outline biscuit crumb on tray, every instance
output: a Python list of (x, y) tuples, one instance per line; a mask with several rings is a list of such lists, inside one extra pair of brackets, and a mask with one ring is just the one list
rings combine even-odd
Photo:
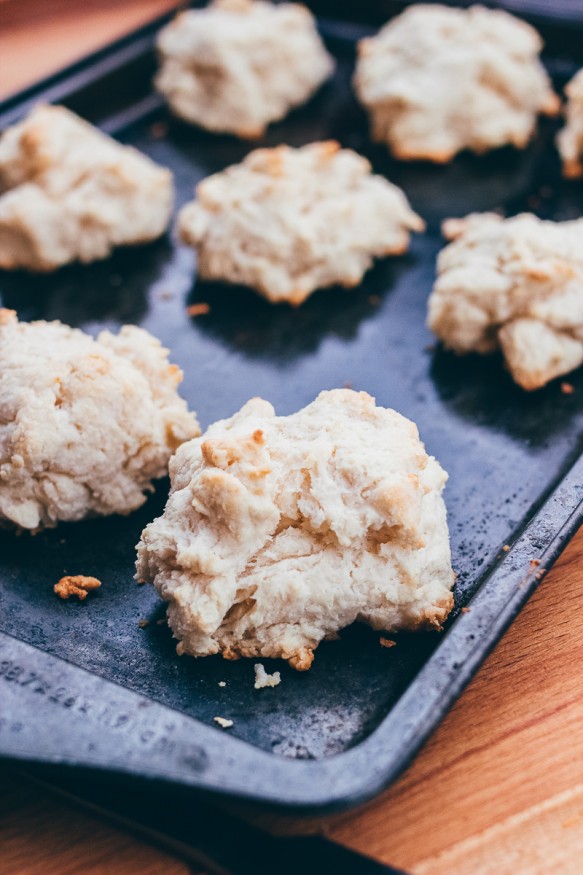
[(199, 316), (208, 314), (210, 311), (210, 304), (203, 302), (193, 304), (187, 307), (186, 310), (187, 315), (192, 318)]
[(77, 596), (80, 601), (85, 600), (89, 592), (102, 586), (101, 581), (94, 577), (81, 575), (75, 575), (73, 576), (63, 576), (54, 586), (54, 592), (62, 599), (66, 600), (73, 596)]
[(385, 648), (391, 648), (395, 646), (397, 642), (391, 639), (386, 638), (382, 636), (379, 640), (380, 645)]
[(261, 663), (257, 663), (254, 665), (255, 679), (254, 688), (258, 690), (269, 687), (274, 687), (280, 684), (281, 680), (280, 672), (277, 671), (272, 674), (267, 673), (264, 667)]
[(217, 723), (221, 728), (226, 729), (230, 728), (234, 725), (234, 721), (218, 716), (213, 717), (213, 721)]

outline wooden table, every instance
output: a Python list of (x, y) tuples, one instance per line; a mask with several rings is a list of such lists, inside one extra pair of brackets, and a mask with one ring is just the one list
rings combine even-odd
[[(419, 875), (533, 875), (545, 872), (579, 875), (583, 870), (583, 641), (580, 630), (583, 607), (583, 531), (576, 538), (407, 773), (394, 787), (363, 811), (323, 824), (321, 828), (338, 841)], [(74, 809), (8, 771), (0, 776), (0, 869), (3, 875), (88, 875), (92, 873), (156, 875), (186, 875), (189, 865), (87, 814)], [(176, 4), (168, 0), (85, 0), (80, 4), (64, 0), (0, 0), (0, 87), (4, 96), (99, 46)]]

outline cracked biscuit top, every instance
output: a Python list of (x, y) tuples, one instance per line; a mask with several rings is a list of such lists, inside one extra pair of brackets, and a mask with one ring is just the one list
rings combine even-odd
[(14, 311), (0, 310), (0, 524), (36, 531), (56, 525), (58, 521), (75, 521), (89, 516), (130, 513), (145, 501), (144, 493), (151, 490), (152, 480), (166, 475), (169, 457), (182, 442), (200, 434), (196, 418), (176, 392), (183, 375), (177, 366), (168, 364), (168, 352), (147, 331), (127, 325), (116, 336), (105, 330), (96, 338), (58, 322), (18, 322)]
[(316, 289), (338, 284), (349, 288), (359, 284), (375, 258), (405, 252), (409, 246), (410, 230), (423, 231), (424, 223), (411, 209), (403, 192), (383, 177), (372, 174), (369, 162), (358, 154), (331, 141), (315, 143), (300, 148), (282, 147), (254, 150), (241, 163), (205, 179), (197, 187), (194, 200), (182, 209), (179, 218), (179, 231), (183, 241), (198, 249), (197, 271), (202, 278), (248, 285), (272, 302), (287, 301), (294, 305), (300, 304)]
[(333, 72), (334, 64), (318, 35), (313, 17), (305, 7), (292, 3), (274, 4), (260, 0), (214, 0), (208, 7), (182, 12), (160, 34), (157, 42), (161, 65), (155, 85), (165, 96), (176, 116), (212, 131), (232, 133), (242, 138), (260, 138), (269, 124), (284, 117), (293, 108), (306, 102)]
[(493, 11), (480, 6), (458, 9), (437, 5), (413, 5), (381, 29), (378, 36), (360, 41), (354, 83), (358, 98), (369, 111), (372, 139), (386, 144), (396, 157), (404, 160), (420, 159), (446, 163), (464, 148), (479, 153), (508, 144), (524, 148), (533, 135), (538, 114), (556, 115), (560, 105), (538, 56), (543, 44), (535, 28), (503, 11)]
[(33, 271), (49, 271), (73, 261), (90, 262), (105, 258), (117, 246), (149, 242), (160, 236), (168, 226), (173, 200), (172, 175), (140, 152), (117, 142), (63, 107), (38, 104), (22, 122), (6, 129), (0, 138), (0, 267), (7, 269), (23, 268)]
[(153, 583), (168, 604), (168, 621), (178, 641), (178, 652), (199, 656), (220, 653), (225, 657), (280, 657), (299, 670), (309, 669), (317, 644), (358, 619), (381, 630), (439, 628), (451, 609), (453, 579), (445, 506), (441, 495), (447, 476), (435, 459), (427, 455), (414, 424), (394, 411), (375, 406), (375, 400), (364, 392), (341, 389), (321, 393), (314, 402), (293, 415), (276, 416), (270, 403), (255, 397), (231, 418), (213, 424), (202, 437), (182, 445), (170, 463), (171, 491), (164, 513), (144, 530), (138, 549), (137, 577)]
[(429, 303), (428, 325), (448, 347), (458, 353), (477, 352), (486, 354), (500, 348), (513, 379), (526, 390), (538, 389), (554, 378), (567, 373), (583, 363), (583, 220), (560, 222), (544, 221), (531, 214), (523, 214), (505, 220), (492, 212), (445, 221), (444, 235), (453, 242), (440, 253), (438, 260), (438, 275)]

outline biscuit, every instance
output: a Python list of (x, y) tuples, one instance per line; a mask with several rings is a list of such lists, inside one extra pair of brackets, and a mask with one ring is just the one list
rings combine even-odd
[(179, 214), (179, 231), (182, 241), (198, 249), (197, 271), (201, 278), (248, 285), (272, 302), (287, 301), (298, 306), (316, 289), (338, 284), (349, 288), (358, 285), (376, 257), (403, 253), (409, 248), (409, 230), (423, 231), (424, 223), (411, 209), (402, 191), (382, 177), (371, 173), (371, 166), (366, 159), (334, 142), (321, 142), (295, 149), (287, 146), (252, 151), (242, 162), (204, 180), (196, 189), (195, 200), (184, 207)]
[(561, 104), (538, 57), (543, 44), (538, 34), (531, 26), (507, 13), (474, 6), (464, 10), (438, 5), (417, 4), (412, 6), (385, 26), (377, 36), (360, 42), (354, 84), (357, 95), (370, 114), (372, 140), (386, 144), (395, 157), (405, 160), (423, 159), (441, 163), (449, 162), (458, 152), (467, 149), (479, 154), (506, 144), (524, 148), (533, 135), (538, 114), (557, 115)]
[(86, 263), (105, 258), (116, 246), (145, 243), (158, 237), (167, 229), (173, 202), (172, 174), (136, 150), (118, 143), (62, 106), (37, 105), (25, 120), (7, 129), (0, 139), (0, 268), (46, 272), (76, 260)]
[(293, 415), (277, 417), (268, 401), (253, 398), (234, 417), (213, 424), (202, 437), (182, 445), (170, 463), (171, 491), (164, 513), (144, 530), (138, 548), (137, 577), (153, 583), (161, 597), (169, 602), (168, 622), (179, 642), (177, 652), (200, 656), (220, 653), (227, 659), (250, 657), (282, 658), (299, 671), (309, 669), (317, 644), (357, 620), (383, 631), (438, 629), (451, 610), (453, 581), (445, 506), (441, 495), (447, 476), (435, 459), (427, 455), (414, 424), (394, 411), (378, 407), (367, 393), (339, 389), (321, 393), (314, 402)]
[(557, 144), (563, 165), (563, 175), (568, 178), (583, 178), (583, 68), (573, 78), (566, 87), (567, 102), (565, 110), (566, 124), (564, 128), (559, 131), (557, 138)]
[(165, 476), (170, 456), (182, 442), (200, 434), (196, 418), (176, 392), (183, 375), (178, 367), (168, 364), (167, 351), (148, 332), (133, 326), (124, 326), (116, 336), (105, 330), (96, 338), (58, 322), (19, 323), (14, 312), (0, 309), (0, 524), (36, 531), (56, 525), (58, 521), (75, 521), (94, 515), (127, 514), (142, 505), (154, 479)]
[(246, 139), (260, 138), (270, 122), (282, 119), (294, 107), (304, 104), (333, 72), (334, 64), (318, 35), (313, 17), (305, 7), (290, 3), (276, 5), (258, 0), (215, 0), (207, 8), (182, 12), (160, 33), (157, 43), (161, 64), (155, 83), (158, 90), (164, 94), (173, 112), (184, 120), (215, 132), (231, 133)]
[(526, 390), (538, 389), (553, 379), (578, 367), (583, 361), (583, 220), (563, 222), (542, 221), (530, 213), (504, 220), (496, 214), (486, 213), (446, 221), (444, 225), (445, 236), (453, 242), (439, 254), (437, 269), (438, 276), (429, 301), (428, 325), (449, 349), (461, 354), (470, 352), (487, 353), (500, 349), (513, 379)]

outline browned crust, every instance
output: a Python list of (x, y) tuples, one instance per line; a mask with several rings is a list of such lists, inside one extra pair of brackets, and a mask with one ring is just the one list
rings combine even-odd
[[(310, 647), (303, 647), (295, 651), (289, 651), (283, 650), (278, 654), (269, 652), (268, 658), (281, 658), (287, 661), (290, 666), (298, 671), (307, 671), (311, 666), (314, 659), (314, 649)], [(259, 658), (257, 657), (267, 656), (253, 647), (247, 647), (243, 641), (237, 644), (230, 644), (224, 647), (221, 651), (223, 658), (230, 661), (235, 661), (241, 658)]]
[(384, 137), (377, 137), (373, 138), (378, 142), (384, 142), (393, 156), (398, 160), (407, 161), (422, 161), (424, 160), (439, 164), (446, 164), (452, 161), (458, 153), (457, 150), (436, 150), (432, 151), (425, 149), (411, 149), (391, 143), (387, 144)]
[(553, 92), (548, 98), (546, 103), (539, 110), (540, 114), (549, 117), (556, 117), (561, 113), (562, 107), (560, 96)]
[(17, 316), (16, 311), (5, 308), (0, 308), (0, 326), (4, 326), (17, 321)]
[(227, 130), (223, 131), (226, 133), (231, 133), (241, 139), (251, 141), (256, 141), (262, 138), (266, 131), (266, 126), (261, 127), (251, 128), (242, 128), (231, 131)]
[(583, 162), (576, 160), (563, 161), (562, 174), (565, 179), (578, 179), (583, 178)]

